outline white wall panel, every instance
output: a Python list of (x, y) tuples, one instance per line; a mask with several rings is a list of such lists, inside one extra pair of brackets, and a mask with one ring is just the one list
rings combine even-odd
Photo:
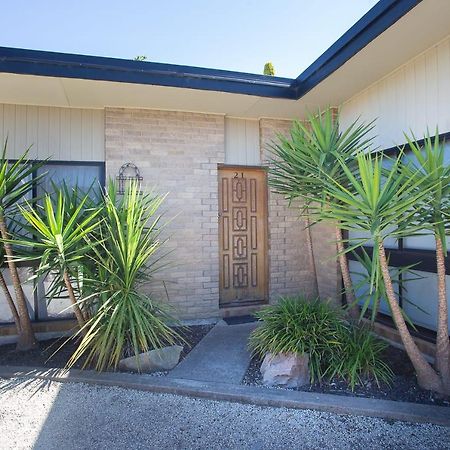
[(8, 145), (7, 156), (12, 159), (19, 157), (25, 149), (31, 146), (30, 153), (30, 158), (44, 159), (50, 157), (55, 160), (80, 161), (104, 161), (104, 110), (99, 110), (22, 105), (0, 104), (0, 142), (2, 146), (8, 136)]
[(404, 143), (403, 132), (413, 131), (418, 137), (422, 137), (428, 126), (432, 133), (437, 125), (441, 133), (450, 131), (450, 36), (445, 39), (399, 68), (395, 71), (346, 101), (342, 106), (340, 121), (343, 128), (347, 126), (359, 116), (366, 121), (377, 119), (376, 127), (374, 131), (376, 135), (375, 144), (382, 148), (389, 148), (395, 145)]
[(230, 118), (225, 118), (225, 162), (228, 164), (251, 165), (261, 165), (259, 129), (259, 121), (255, 120)]

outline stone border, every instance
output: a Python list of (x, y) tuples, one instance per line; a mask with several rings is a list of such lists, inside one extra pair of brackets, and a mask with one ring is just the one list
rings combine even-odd
[(401, 421), (431, 423), (450, 427), (450, 408), (445, 407), (393, 401), (354, 397), (339, 396), (331, 394), (312, 393), (279, 389), (269, 389), (263, 387), (204, 382), (182, 379), (173, 379), (126, 373), (101, 373), (90, 371), (36, 368), (15, 366), (0, 366), (0, 377), (7, 378), (18, 378), (37, 379), (47, 381), (84, 383), (92, 385), (112, 386), (151, 392), (173, 394), (212, 400), (227, 401), (260, 406), (318, 410), (337, 414), (367, 416)]

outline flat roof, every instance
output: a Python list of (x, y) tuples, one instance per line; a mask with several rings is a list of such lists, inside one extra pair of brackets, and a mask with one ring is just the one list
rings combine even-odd
[(381, 0), (372, 8), (326, 51), (295, 79), (276, 77), (246, 73), (161, 63), (43, 51), (4, 47), (0, 47), (0, 72), (15, 74), (116, 82), (204, 90), (290, 100), (298, 100), (338, 69), (423, 0)]

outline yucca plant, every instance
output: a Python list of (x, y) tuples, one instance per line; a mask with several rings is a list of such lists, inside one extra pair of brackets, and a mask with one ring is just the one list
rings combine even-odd
[(394, 375), (391, 369), (384, 359), (383, 353), (389, 346), (386, 342), (381, 340), (371, 333), (370, 329), (366, 327), (351, 326), (344, 329), (342, 336), (342, 345), (339, 353), (333, 353), (329, 368), (328, 375), (331, 378), (337, 377), (346, 380), (353, 391), (358, 384), (364, 384), (365, 381), (374, 380), (379, 388), (382, 383), (390, 384)]
[[(0, 285), (11, 312), (17, 332), (20, 333), (21, 326), (20, 321), (20, 317), (17, 310), (14, 300), (8, 287), (5, 279), (2, 270), (0, 270)], [(0, 267), (3, 267), (5, 263), (5, 254), (3, 242), (0, 246)]]
[(404, 134), (413, 158), (409, 165), (404, 165), (403, 169), (407, 177), (415, 177), (419, 183), (418, 190), (428, 190), (427, 202), (417, 207), (415, 220), (421, 225), (423, 233), (433, 234), (436, 244), (436, 253), (438, 292), (438, 309), (436, 347), (436, 366), (446, 390), (450, 391), (450, 346), (448, 334), (448, 310), (446, 282), (445, 258), (447, 254), (446, 235), (450, 228), (450, 221), (446, 214), (450, 201), (450, 164), (445, 163), (445, 142), (439, 138), (439, 132), (437, 128), (433, 139), (428, 132), (424, 137), (423, 144), (419, 144), (414, 135), (410, 136)]
[[(383, 168), (383, 156), (367, 153), (356, 156), (358, 166), (356, 170), (343, 159), (339, 158), (344, 176), (344, 181), (328, 176), (326, 190), (330, 200), (321, 213), (324, 219), (338, 220), (342, 228), (351, 231), (361, 231), (370, 235), (374, 242), (373, 253), (373, 266), (370, 283), (374, 285), (378, 281), (377, 272), (381, 272), (392, 316), (406, 351), (415, 369), (419, 384), (423, 388), (440, 392), (446, 392), (439, 376), (426, 360), (415, 343), (408, 329), (396, 296), (389, 270), (384, 242), (387, 237), (399, 238), (412, 235), (418, 232), (422, 226), (416, 219), (416, 209), (425, 202), (435, 185), (427, 182), (425, 189), (424, 181), (429, 175), (423, 174), (421, 178), (418, 173), (410, 177), (402, 168), (402, 154), (393, 161), (389, 169)], [(392, 224), (397, 224), (396, 228), (392, 230)], [(351, 246), (346, 251), (352, 251)]]
[[(82, 334), (86, 333), (85, 323), (86, 317), (83, 313), (80, 300), (77, 296), (73, 284), (73, 278), (87, 253), (92, 250), (94, 243), (88, 241), (87, 237), (100, 226), (100, 221), (98, 217), (101, 210), (97, 208), (86, 213), (85, 205), (88, 200), (88, 195), (81, 198), (77, 206), (69, 205), (69, 211), (67, 211), (66, 199), (61, 190), (55, 194), (57, 197), (54, 203), (49, 193), (42, 198), (42, 206), (36, 206), (20, 207), (21, 213), (27, 224), (28, 228), (33, 234), (32, 238), (15, 239), (14, 244), (25, 247), (33, 248), (38, 256), (23, 256), (17, 260), (24, 261), (40, 260), (36, 272), (36, 276), (44, 277), (50, 274), (56, 274), (56, 278), (64, 287), (68, 295)], [(82, 213), (84, 217), (80, 220)]]
[(11, 236), (8, 227), (8, 219), (14, 218), (17, 211), (16, 207), (33, 188), (39, 181), (42, 176), (35, 176), (34, 173), (42, 163), (36, 163), (28, 160), (28, 150), (16, 161), (10, 163), (6, 156), (7, 148), (7, 139), (4, 144), (2, 153), (0, 159), (0, 233), (6, 262), (8, 266), (14, 289), (16, 304), (11, 302), (12, 296), (10, 294), (6, 296), (14, 318), (15, 318), (18, 336), (17, 349), (25, 351), (36, 346), (36, 341), (32, 327), (25, 297), (22, 287), (20, 278), (14, 258), (14, 252), (11, 243)]
[(92, 295), (96, 295), (96, 309), (86, 325), (86, 334), (69, 362), (69, 366), (73, 366), (80, 358), (84, 358), (84, 367), (92, 365), (98, 370), (117, 367), (121, 358), (125, 356), (136, 356), (153, 348), (158, 348), (174, 342), (175, 337), (179, 337), (170, 325), (176, 322), (167, 308), (142, 292), (142, 284), (150, 282), (156, 270), (161, 267), (161, 247), (163, 242), (160, 233), (162, 227), (161, 216), (158, 211), (166, 197), (152, 193), (141, 193), (139, 184), (134, 182), (129, 184), (123, 196), (118, 194), (115, 185), (111, 182), (104, 198), (103, 219), (100, 237), (94, 238), (97, 242), (91, 258), (96, 270), (95, 276), (84, 279), (84, 288)]
[[(330, 108), (322, 112), (308, 115), (306, 122), (294, 122), (289, 138), (279, 135), (277, 142), (271, 146), (273, 157), (271, 161), (269, 182), (273, 191), (282, 194), (291, 201), (296, 198), (300, 198), (306, 203), (302, 214), (308, 224), (310, 216), (317, 221), (319, 217), (320, 209), (328, 202), (332, 193), (323, 188), (328, 176), (345, 184), (347, 181), (339, 161), (343, 160), (349, 167), (356, 166), (355, 155), (359, 152), (364, 152), (369, 146), (372, 140), (368, 135), (373, 128), (373, 123), (366, 124), (355, 121), (344, 130), (340, 131), (338, 115)], [(335, 236), (338, 257), (348, 304), (353, 316), (360, 317), (350, 275), (347, 258), (344, 248), (342, 232), (338, 221), (335, 228)], [(337, 198), (331, 199), (336, 202)]]
[[(53, 198), (62, 195), (65, 208), (66, 221), (75, 216), (75, 221), (74, 226), (79, 226), (95, 211), (99, 210), (100, 215), (103, 207), (102, 189), (93, 182), (88, 188), (80, 188), (78, 185), (70, 186), (64, 181), (57, 184), (51, 183), (52, 189), (48, 194)], [(86, 239), (80, 239), (74, 244), (79, 248), (73, 247), (73, 253), (78, 251), (84, 256), (78, 263), (72, 266), (71, 279), (73, 288), (77, 297), (82, 298), (83, 314), (87, 319), (90, 316), (92, 307), (92, 297), (87, 296), (86, 289), (83, 289), (84, 281), (87, 277), (95, 276), (95, 267), (92, 260), (93, 250), (93, 246), (86, 246)], [(53, 298), (57, 298), (65, 294), (66, 289), (64, 281), (58, 276), (50, 276), (46, 279), (51, 281), (46, 291), (47, 297), (51, 303)], [(96, 239), (99, 240), (101, 224), (100, 220), (99, 226), (92, 229), (85, 237), (89, 236), (91, 245)]]
[(310, 301), (303, 298), (287, 297), (279, 300), (276, 305), (266, 306), (254, 315), (262, 322), (250, 335), (249, 346), (253, 353), (263, 357), (269, 352), (274, 354), (283, 353), (308, 353), (311, 381), (320, 381), (328, 370), (328, 365), (333, 355), (339, 353), (341, 349), (344, 324), (340, 310), (334, 308), (328, 304), (319, 300)]
[[(357, 293), (357, 299), (361, 305), (361, 315), (364, 316), (370, 310), (369, 320), (373, 324), (377, 318), (381, 301), (386, 299), (387, 295), (381, 271), (379, 270), (379, 265), (367, 252), (364, 247), (360, 247), (358, 252), (354, 251), (352, 252), (354, 260), (360, 264), (363, 270), (362, 272), (354, 271), (350, 273), (358, 277), (358, 281), (354, 283), (354, 288)], [(403, 291), (406, 291), (405, 283), (423, 278), (413, 270), (416, 264), (390, 268), (392, 282), (394, 287), (400, 286), (400, 280), (402, 280)], [(422, 312), (426, 312), (403, 294), (402, 301), (411, 305)], [(403, 309), (402, 313), (405, 319), (412, 328), (416, 328)], [(375, 272), (375, 283), (372, 276)], [(387, 257), (388, 261), (389, 266), (389, 257)]]

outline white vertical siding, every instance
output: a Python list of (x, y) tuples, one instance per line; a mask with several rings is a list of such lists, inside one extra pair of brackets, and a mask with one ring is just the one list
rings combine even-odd
[(259, 129), (259, 120), (229, 118), (225, 118), (225, 162), (228, 164), (251, 165), (261, 165)]
[(382, 148), (389, 148), (395, 145), (404, 143), (403, 133), (412, 130), (417, 137), (422, 137), (427, 128), (433, 133), (437, 125), (441, 133), (450, 131), (450, 36), (399, 68), (395, 71), (354, 96), (343, 104), (340, 119), (343, 127), (347, 126), (359, 116), (366, 121), (377, 119), (375, 134), (377, 135), (376, 144)]
[(0, 104), (0, 142), (2, 146), (7, 136), (8, 140), (7, 156), (12, 159), (16, 158), (22, 154), (26, 148), (31, 147), (29, 156), (32, 158), (44, 159), (50, 157), (54, 160), (77, 161), (104, 161), (105, 157), (104, 146), (104, 110), (82, 109), (19, 105)]

